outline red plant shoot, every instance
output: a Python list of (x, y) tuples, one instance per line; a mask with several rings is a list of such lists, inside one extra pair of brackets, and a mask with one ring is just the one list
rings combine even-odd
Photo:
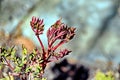
[(17, 48), (14, 46), (10, 48), (6, 47), (0, 47), (0, 58), (1, 64), (0, 62), (0, 67), (4, 65), (8, 67), (10, 70), (8, 74), (14, 77), (16, 76), (17, 77), (21, 80), (34, 80), (34, 78), (38, 78), (41, 79), (47, 64), (48, 63), (54, 61), (52, 60), (57, 60), (62, 58), (70, 53), (71, 51), (67, 49), (59, 50), (60, 51), (56, 50), (62, 45), (70, 41), (75, 35), (75, 29), (77, 29), (73, 27), (69, 27), (65, 24), (61, 22), (61, 19), (57, 20), (47, 31), (47, 34), (48, 46), (49, 47), (45, 48), (43, 43), (40, 37), (41, 34), (43, 34), (44, 28), (44, 23), (43, 19), (40, 19), (36, 17), (32, 17), (32, 20), (30, 22), (31, 27), (37, 38), (42, 49), (42, 52), (40, 52), (38, 48), (34, 49), (31, 53), (28, 53), (26, 48), (23, 46), (22, 45), (22, 50), (21, 55), (18, 55), (18, 53), (15, 48)]
[[(70, 53), (70, 52), (72, 52), (67, 49), (60, 50), (59, 52), (56, 52), (56, 49), (65, 43), (66, 43), (72, 39), (73, 39), (73, 38), (75, 34), (75, 29), (77, 29), (73, 27), (69, 27), (65, 24), (61, 22), (61, 19), (57, 20), (48, 30), (47, 33), (48, 47), (49, 48), (45, 49), (43, 44), (40, 38), (40, 35), (43, 34), (44, 28), (43, 19), (40, 19), (36, 17), (32, 17), (32, 21), (30, 21), (30, 24), (32, 29), (37, 37), (38, 40), (42, 48), (42, 53), (43, 51), (42, 56), (42, 60), (44, 61), (40, 64), (41, 68), (42, 66), (43, 72), (45, 68), (47, 63), (52, 61), (49, 59), (54, 58), (58, 59), (62, 58)], [(59, 44), (53, 45), (53, 44), (58, 40), (61, 41), (57, 43)]]

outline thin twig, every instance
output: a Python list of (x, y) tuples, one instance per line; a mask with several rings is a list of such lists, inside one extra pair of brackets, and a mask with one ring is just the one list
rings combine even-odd
[(66, 42), (67, 41), (62, 40), (64, 41), (61, 41), (54, 47), (51, 49), (54, 51), (60, 46)]
[(43, 53), (45, 53), (45, 50), (42, 42), (38, 34), (37, 37), (37, 38), (41, 46)]
[(3, 58), (7, 64), (7, 66), (12, 70), (10, 71), (14, 71), (14, 67), (12, 67), (12, 66), (7, 60), (4, 56)]

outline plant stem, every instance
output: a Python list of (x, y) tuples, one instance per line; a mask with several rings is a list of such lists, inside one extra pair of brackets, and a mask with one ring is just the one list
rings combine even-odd
[(8, 65), (12, 72), (14, 69), (11, 65), (4, 56), (3, 58), (7, 64), (7, 67)]
[(55, 38), (53, 38), (49, 44), (50, 48), (54, 42), (61, 36), (66, 32), (64, 31), (60, 33), (59, 32), (59, 36), (58, 34)]
[(36, 35), (40, 44), (42, 48), (43, 53), (45, 53), (45, 50), (42, 42), (39, 36), (40, 35)]
[(63, 40), (59, 42), (56, 46), (52, 48), (53, 52), (55, 50), (60, 46), (66, 42), (66, 41)]

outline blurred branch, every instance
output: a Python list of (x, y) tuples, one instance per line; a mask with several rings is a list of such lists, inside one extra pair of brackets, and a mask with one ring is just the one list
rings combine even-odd
[(19, 22), (15, 28), (10, 32), (10, 37), (18, 37), (16, 36), (22, 35), (21, 27), (23, 23), (27, 20), (34, 11), (36, 11), (36, 9), (38, 9), (40, 5), (43, 1), (44, 0), (38, 0), (40, 1), (36, 2), (37, 3), (33, 5), (27, 12), (25, 16), (23, 16), (23, 17)]
[(107, 29), (109, 26), (108, 25), (111, 20), (116, 16), (118, 11), (120, 0), (116, 0), (118, 1), (114, 2), (114, 5), (112, 11), (113, 9), (113, 13), (109, 16), (103, 21), (103, 24), (98, 37), (101, 37)]
[(105, 33), (109, 26), (110, 21), (117, 15), (119, 6), (120, 0), (116, 0), (118, 1), (114, 1), (114, 6), (113, 4), (112, 11), (113, 13), (105, 19), (103, 20), (103, 24), (102, 24), (99, 34), (98, 32), (98, 36), (95, 37), (94, 42), (90, 48), (91, 49), (95, 46), (101, 37), (101, 35), (102, 37), (104, 33)]
[(0, 0), (0, 12), (1, 10), (1, 5), (3, 0)]

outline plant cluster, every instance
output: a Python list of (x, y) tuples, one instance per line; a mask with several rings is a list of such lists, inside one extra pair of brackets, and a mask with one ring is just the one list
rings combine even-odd
[(2, 69), (3, 66), (7, 66), (9, 69), (9, 76), (12, 76), (17, 77), (22, 80), (34, 80), (41, 79), (43, 80), (42, 76), (46, 67), (47, 63), (51, 62), (55, 60), (57, 60), (64, 57), (64, 56), (68, 55), (71, 51), (67, 49), (64, 49), (57, 52), (58, 47), (59, 47), (65, 43), (69, 42), (74, 37), (75, 33), (75, 28), (73, 27), (69, 27), (63, 23), (62, 24), (61, 19), (57, 21), (48, 29), (47, 34), (48, 46), (49, 47), (45, 48), (43, 43), (40, 38), (40, 35), (43, 34), (44, 28), (43, 19), (40, 19), (36, 17), (32, 17), (32, 20), (30, 22), (31, 27), (35, 34), (39, 42), (42, 49), (42, 52), (38, 49), (37, 48), (35, 49), (30, 53), (28, 53), (27, 49), (22, 44), (22, 55), (21, 53), (17, 53), (15, 46), (14, 46), (10, 48), (4, 47), (0, 47), (0, 68)]

